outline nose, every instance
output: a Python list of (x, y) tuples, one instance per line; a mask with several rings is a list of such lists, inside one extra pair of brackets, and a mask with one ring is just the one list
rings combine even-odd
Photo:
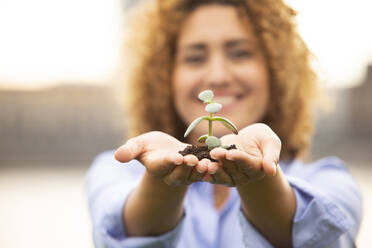
[(222, 88), (228, 86), (231, 80), (231, 74), (229, 70), (227, 61), (226, 60), (223, 56), (224, 55), (216, 54), (212, 56), (208, 62), (205, 78), (206, 86), (211, 89), (216, 88)]

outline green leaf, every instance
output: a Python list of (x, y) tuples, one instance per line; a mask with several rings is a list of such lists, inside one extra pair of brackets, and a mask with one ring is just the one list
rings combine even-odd
[(202, 91), (200, 94), (199, 92), (198, 98), (203, 101), (204, 101), (204, 103), (210, 102), (212, 101), (214, 96), (213, 91), (209, 90), (206, 90)]
[(221, 104), (217, 103), (209, 103), (211, 104), (207, 104), (205, 108), (205, 112), (206, 111), (212, 114), (216, 113), (221, 110), (222, 106)]
[(217, 116), (216, 116), (212, 118), (212, 121), (218, 121), (222, 122), (223, 125), (235, 134), (238, 134), (238, 131), (235, 125), (229, 120), (223, 117)]
[(186, 136), (191, 132), (193, 128), (203, 120), (207, 120), (211, 119), (207, 116), (201, 116), (203, 117), (199, 117), (192, 122), (187, 129), (184, 135), (184, 137), (188, 137)]
[(198, 138), (198, 142), (203, 143), (205, 143), (205, 141), (208, 137), (208, 135), (206, 134), (204, 135), (203, 135)]
[(218, 138), (214, 136), (209, 136), (205, 141), (205, 142), (210, 150), (211, 148), (212, 150), (212, 148), (221, 146), (221, 140)]

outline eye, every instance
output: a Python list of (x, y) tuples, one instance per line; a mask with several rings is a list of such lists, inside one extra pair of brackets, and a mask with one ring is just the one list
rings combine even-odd
[(196, 64), (203, 63), (205, 60), (205, 56), (201, 55), (188, 55), (190, 56), (185, 56), (183, 60), (185, 63), (192, 64)]
[(234, 50), (229, 52), (229, 56), (234, 59), (238, 59), (249, 58), (254, 54), (250, 51), (246, 50), (242, 50), (238, 49), (240, 50)]

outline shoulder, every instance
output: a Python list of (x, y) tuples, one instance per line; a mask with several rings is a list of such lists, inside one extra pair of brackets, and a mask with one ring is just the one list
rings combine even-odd
[(283, 163), (282, 168), (285, 174), (289, 175), (293, 175), (305, 177), (308, 177), (318, 173), (329, 171), (339, 171), (345, 173), (350, 173), (347, 167), (345, 164), (340, 158), (332, 156), (328, 156), (313, 162), (306, 163), (299, 159), (295, 159), (287, 163)]
[(136, 160), (132, 160), (126, 163), (122, 163), (118, 161), (114, 158), (115, 150), (109, 150), (101, 153), (96, 156), (95, 157), (87, 173), (86, 177), (87, 181), (97, 180), (108, 181), (113, 181), (132, 180), (137, 178), (141, 176), (145, 170), (144, 166), (140, 162)]
[(116, 160), (114, 157), (115, 150), (107, 150), (95, 156), (91, 165), (91, 167), (100, 166), (105, 166), (106, 168), (110, 167), (125, 168), (129, 168), (129, 170), (135, 173), (135, 172), (139, 172), (139, 173), (143, 172), (144, 168), (142, 164), (137, 160), (132, 160), (126, 163), (122, 163)]

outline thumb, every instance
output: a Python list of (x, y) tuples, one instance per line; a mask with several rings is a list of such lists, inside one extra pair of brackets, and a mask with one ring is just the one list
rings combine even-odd
[(263, 168), (266, 174), (273, 176), (275, 176), (279, 159), (281, 147), (281, 142), (279, 138), (273, 137), (274, 138), (269, 138), (265, 139), (262, 143), (263, 157)]
[(128, 162), (138, 157), (143, 153), (144, 149), (144, 144), (140, 138), (139, 137), (135, 137), (130, 139), (123, 145), (117, 149), (114, 155), (115, 159), (123, 163)]

